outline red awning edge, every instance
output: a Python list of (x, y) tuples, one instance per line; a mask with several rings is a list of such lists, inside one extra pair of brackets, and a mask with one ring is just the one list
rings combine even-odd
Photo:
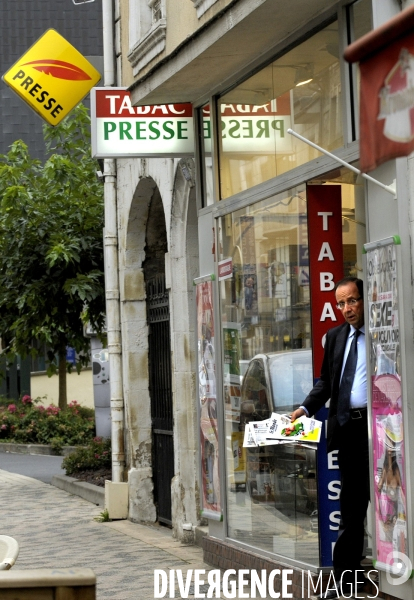
[(414, 6), (413, 4), (379, 27), (371, 31), (347, 47), (344, 52), (344, 59), (351, 63), (363, 61), (391, 43), (397, 38), (407, 33), (414, 28)]

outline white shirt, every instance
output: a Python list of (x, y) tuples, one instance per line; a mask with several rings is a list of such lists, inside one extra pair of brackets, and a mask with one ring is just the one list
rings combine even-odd
[[(350, 398), (350, 409), (367, 408), (367, 381), (366, 358), (365, 335), (365, 327), (363, 326), (359, 329), (360, 334), (357, 341), (357, 365)], [(350, 330), (344, 353), (341, 374), (341, 380), (344, 369), (350, 348), (356, 329), (350, 324)]]

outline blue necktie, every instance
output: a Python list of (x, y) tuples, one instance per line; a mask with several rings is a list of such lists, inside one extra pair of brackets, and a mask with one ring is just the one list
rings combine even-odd
[(341, 426), (348, 422), (350, 415), (350, 399), (357, 363), (358, 354), (357, 347), (357, 341), (360, 331), (356, 330), (354, 334), (347, 358), (342, 377), (339, 389), (337, 419)]

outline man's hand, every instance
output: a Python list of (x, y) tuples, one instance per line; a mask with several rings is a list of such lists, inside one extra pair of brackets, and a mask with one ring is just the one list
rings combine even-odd
[(291, 420), (292, 422), (299, 418), (300, 417), (306, 415), (306, 412), (301, 408), (297, 408), (291, 415)]

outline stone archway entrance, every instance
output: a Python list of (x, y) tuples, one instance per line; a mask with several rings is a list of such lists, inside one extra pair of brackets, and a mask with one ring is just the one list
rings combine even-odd
[(157, 518), (159, 522), (171, 526), (172, 522), (171, 503), (171, 481), (174, 475), (173, 414), (171, 359), (169, 294), (165, 284), (165, 255), (167, 251), (167, 240), (164, 210), (158, 189), (156, 189), (150, 204), (146, 232), (145, 260), (143, 264), (147, 301), (149, 390), (151, 404), (152, 456), (154, 491), (154, 499), (157, 509)]
[(196, 395), (195, 310), (193, 279), (198, 275), (198, 230), (193, 161), (151, 163), (151, 170), (171, 178), (159, 189), (156, 181), (147, 171), (148, 165), (144, 162), (128, 164), (118, 173), (121, 190), (124, 179), (130, 183), (131, 167), (135, 165), (134, 180), (136, 186), (132, 199), (125, 198), (125, 221), (121, 218), (121, 240), (125, 243), (121, 258), (122, 335), (124, 358), (124, 391), (126, 410), (126, 436), (129, 490), (129, 519), (138, 522), (159, 522), (167, 525), (172, 524), (174, 537), (192, 542), (193, 531), (188, 529), (188, 523), (197, 524), (199, 520), (198, 452)]

